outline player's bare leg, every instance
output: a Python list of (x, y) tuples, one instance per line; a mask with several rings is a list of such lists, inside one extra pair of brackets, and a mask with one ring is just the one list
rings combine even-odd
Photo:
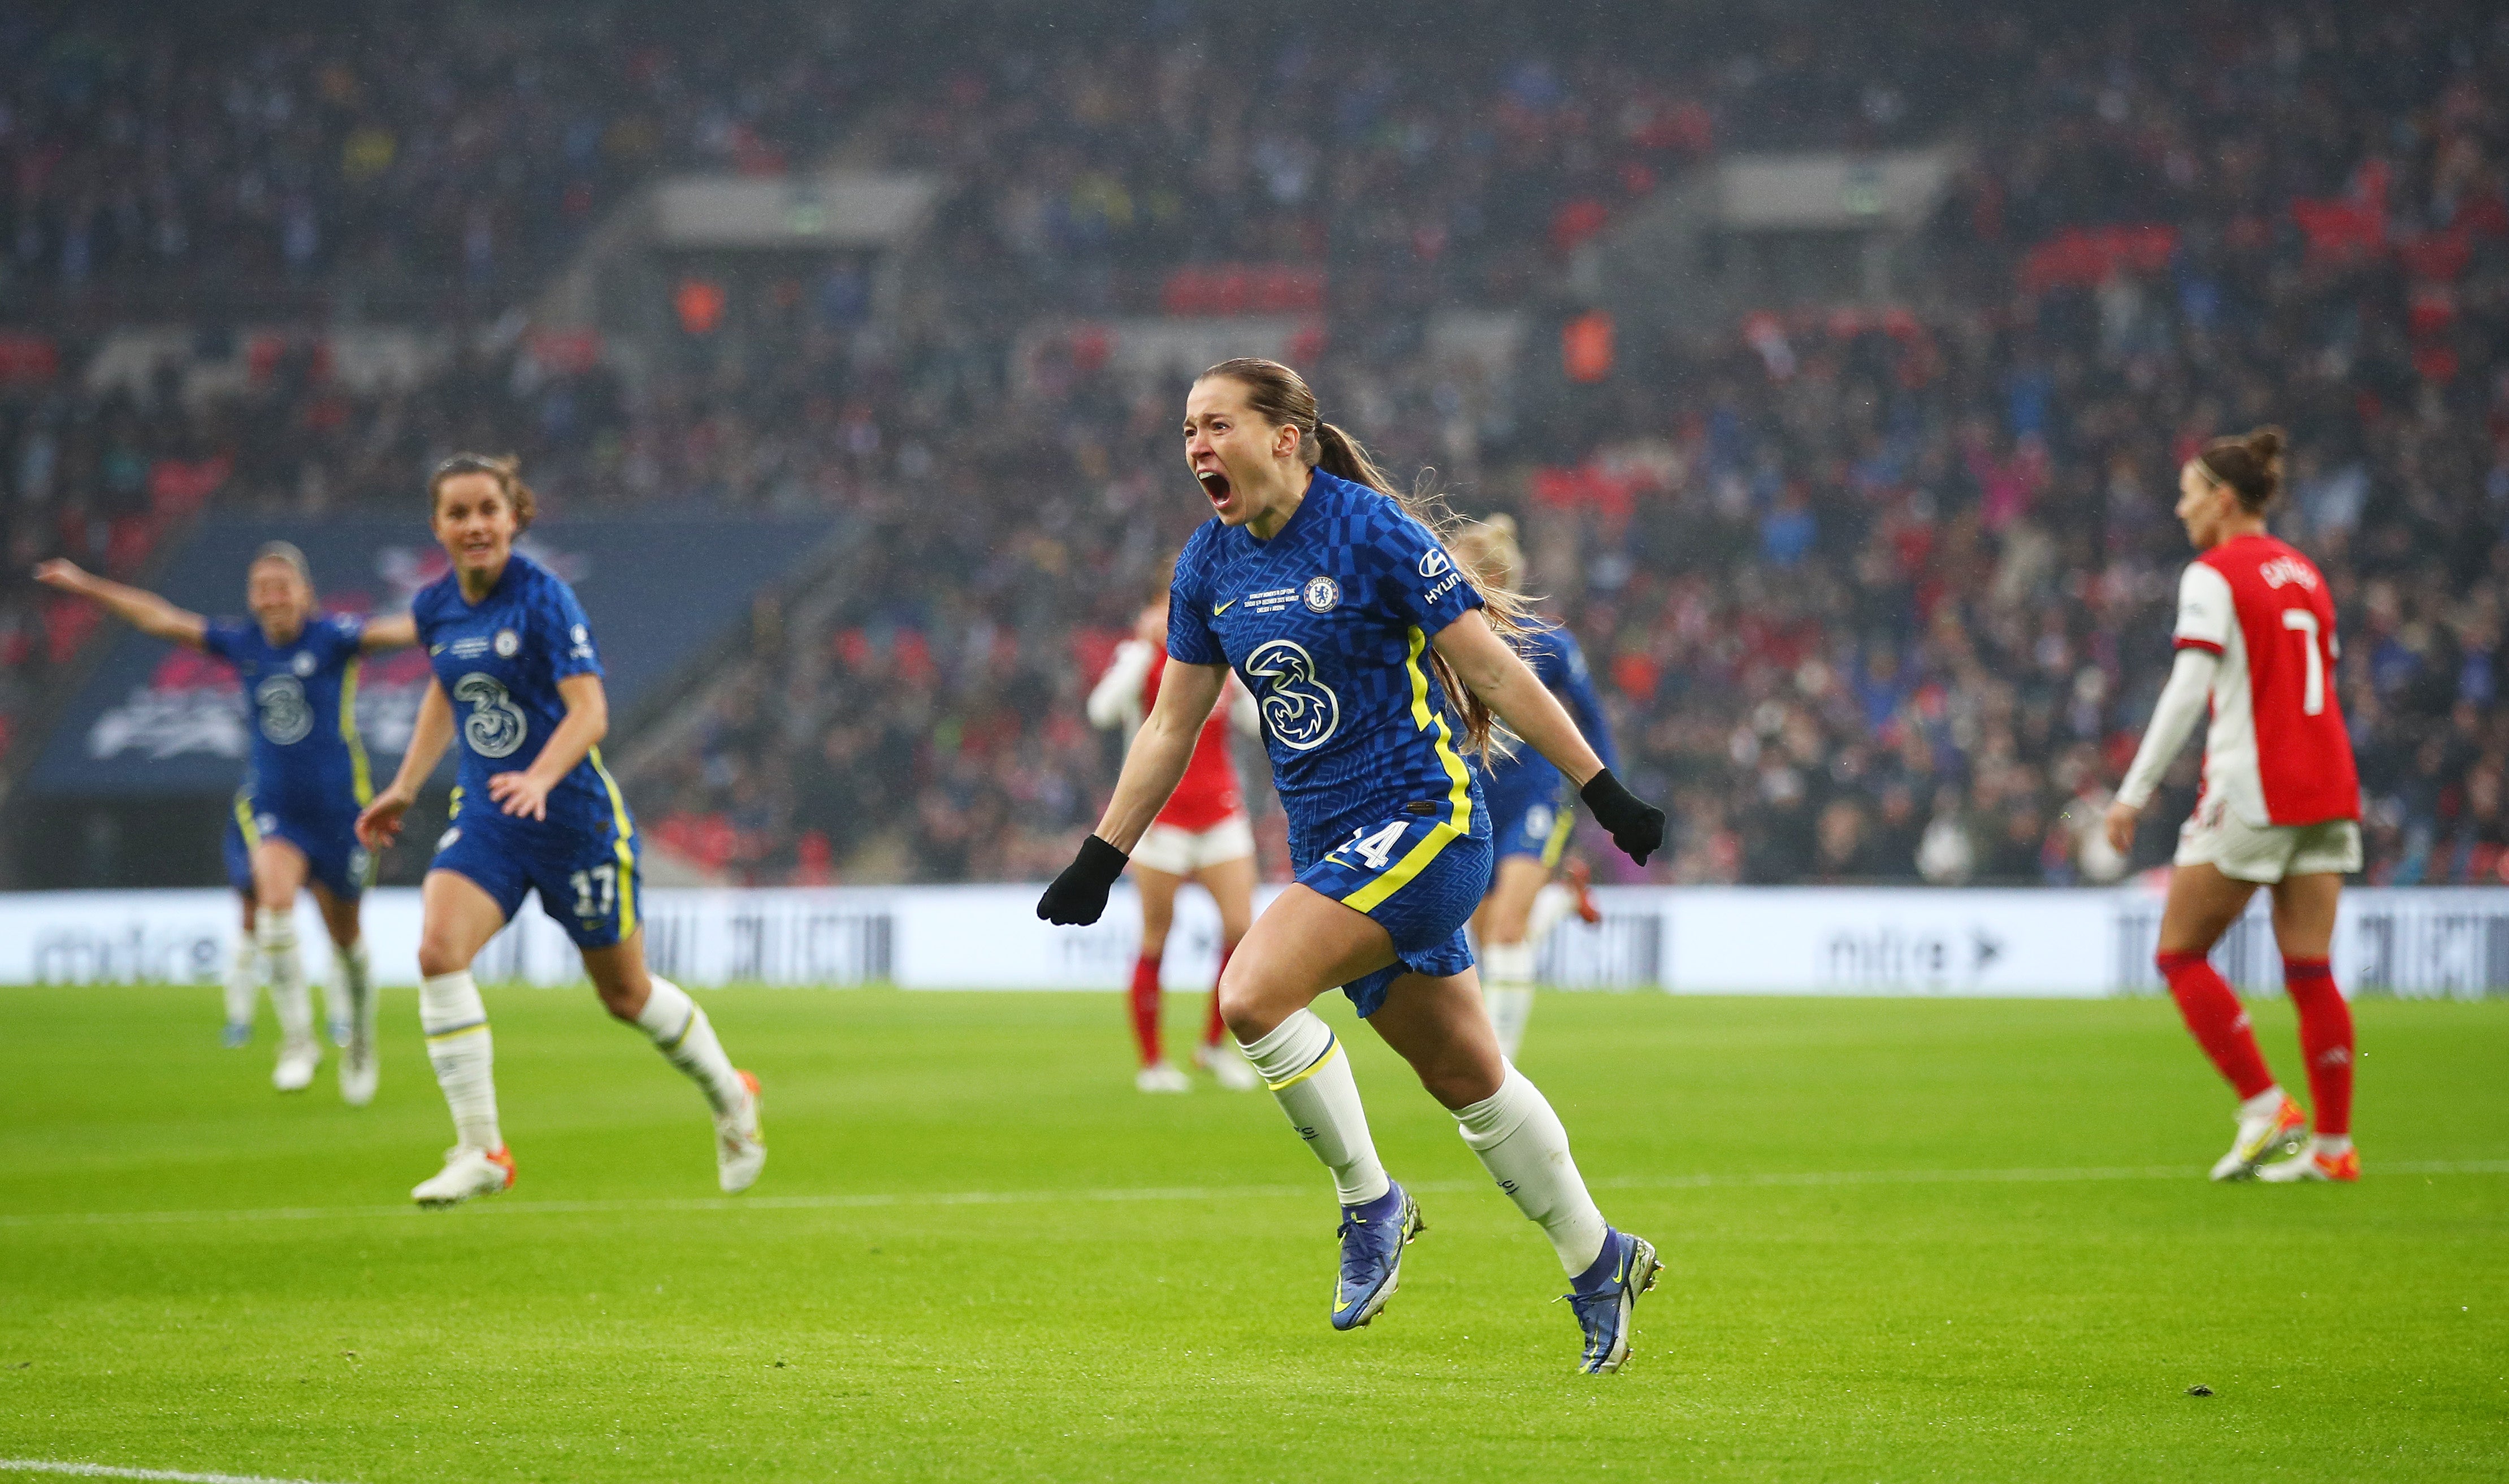
[(2306, 1116), (2274, 1081), (2256, 1043), (2249, 1017), (2230, 987), (2204, 956), (2243, 912), (2256, 886), (2226, 875), (2210, 863), (2177, 867), (2172, 873), (2155, 960), (2188, 1027), (2239, 1098), (2233, 1146), (2213, 1167), (2212, 1179), (2250, 1179), (2264, 1165), (2297, 1151), (2306, 1126)]
[(430, 1059), (455, 1125), (457, 1140), (439, 1173), (414, 1187), (411, 1198), (423, 1206), (445, 1206), (510, 1188), (516, 1172), (500, 1132), (493, 1076), (493, 1041), (483, 1002), (469, 968), (477, 953), (506, 922), (496, 900), (467, 876), (438, 869), (428, 873), (422, 886), (423, 923), (418, 956), (422, 979), (420, 1008)]
[(1191, 1087), (1184, 1073), (1165, 1061), (1161, 1041), (1163, 998), (1161, 970), (1164, 948), (1172, 927), (1175, 897), (1181, 878), (1136, 863), (1131, 869), (1141, 905), (1142, 923), (1141, 946), (1129, 989), (1128, 1005), (1139, 1057), (1136, 1085), (1142, 1093), (1164, 1094), (1188, 1092)]
[(2286, 878), (2271, 888), (2272, 923), (2284, 965), (2286, 990), (2295, 1007), (2316, 1120), (2309, 1147), (2298, 1158), (2264, 1167), (2259, 1176), (2276, 1184), (2309, 1180), (2349, 1181), (2358, 1179), (2359, 1166), (2349, 1132), (2356, 1049), (2350, 1012), (2333, 976), (2330, 953), (2342, 877), (2332, 873), (2314, 872)]
[(1529, 930), (1535, 900), (1549, 879), (1550, 871), (1535, 857), (1512, 854), (1499, 859), (1492, 887), (1475, 913), (1474, 926), (1483, 972), (1482, 999), (1502, 1056), (1512, 1062), (1517, 1055), (1533, 1003), (1536, 940)]
[(280, 1053), (273, 1074), (273, 1086), (281, 1092), (300, 1092), (310, 1085), (321, 1058), (308, 982), (294, 924), (294, 904), (308, 877), (308, 863), (301, 849), (284, 839), (263, 837), (255, 846), (252, 857), (255, 890), (255, 937), (268, 976), (270, 994), (281, 1033)]
[(1564, 1128), (1541, 1092), (1501, 1055), (1493, 1027), (1483, 1013), (1478, 974), (1472, 969), (1442, 979), (1408, 974), (1397, 980), (1368, 1022), (1381, 1038), (1410, 1063), (1424, 1086), (1457, 1120), (1460, 1134), (1510, 1199), (1543, 1230), (1572, 1282), (1571, 1299), (1587, 1342), (1580, 1368), (1596, 1373), (1618, 1370), (1628, 1352), (1634, 1302), (1652, 1286), (1659, 1265), (1651, 1243), (1609, 1228), (1576, 1168)]
[[(1218, 974), (1224, 976), (1229, 961), (1251, 927), (1253, 894), (1255, 881), (1254, 857), (1247, 856), (1199, 868), (1194, 878), (1212, 895), (1221, 919), (1221, 945)], [(1254, 1091), (1264, 1084), (1226, 1033), (1216, 976), (1197, 1061), (1223, 1087), (1235, 1091)]]
[(359, 899), (339, 897), (318, 881), (310, 884), (333, 946), (328, 996), (335, 1020), (345, 1021), (334, 1035), (343, 1052), (339, 1069), (339, 1087), (343, 1100), (353, 1106), (365, 1106), (373, 1100), (379, 1077), (376, 1047), (376, 1003), (367, 952), (361, 939)]
[(606, 1010), (645, 1032), (667, 1060), (696, 1084), (709, 1105), (715, 1122), (719, 1183), (727, 1194), (745, 1190), (756, 1181), (766, 1160), (758, 1079), (732, 1066), (701, 1006), (672, 982), (650, 973), (643, 954), (641, 926), (615, 946), (582, 950), (583, 964)]

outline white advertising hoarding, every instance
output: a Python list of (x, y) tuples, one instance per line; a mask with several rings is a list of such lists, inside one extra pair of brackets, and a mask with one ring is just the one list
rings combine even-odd
[[(1565, 923), (1542, 949), (1541, 979), (1559, 987), (1660, 988), (1675, 992), (2086, 997), (2159, 990), (2152, 963), (2161, 899), (2143, 887), (2073, 890), (1623, 887), (1598, 890), (1601, 924)], [(1087, 929), (1049, 927), (1034, 916), (1038, 885), (655, 890), (643, 894), (648, 954), (657, 971), (689, 985), (892, 983), (911, 988), (1110, 988), (1127, 983), (1139, 944), (1139, 901), (1120, 885), (1103, 921)], [(221, 889), (0, 894), (0, 984), (216, 981), (241, 929), (237, 899)], [(2338, 978), (2346, 989), (2460, 997), (2509, 992), (2509, 891), (2478, 888), (2358, 889), (2345, 892), (2334, 947)], [(580, 960), (562, 930), (530, 906), (476, 962), (481, 979), (558, 985), (580, 982)], [(415, 983), (419, 893), (401, 887), (369, 894), (363, 919), (375, 972), (384, 983)], [(1209, 898), (1191, 889), (1180, 895), (1162, 973), (1171, 990), (1206, 989), (1216, 972), (1220, 928)], [(2262, 896), (2214, 955), (2232, 982), (2255, 990), (2276, 987), (2280, 970)], [(328, 944), (308, 902), (298, 908), (298, 933), (317, 974), (328, 971)]]

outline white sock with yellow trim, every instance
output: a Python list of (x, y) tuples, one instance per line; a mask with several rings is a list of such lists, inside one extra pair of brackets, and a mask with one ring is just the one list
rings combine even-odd
[(247, 935), (239, 942), (231, 957), (223, 982), (224, 1013), (227, 1025), (249, 1028), (255, 1018), (260, 977), (259, 945), (254, 937)]
[(1499, 1090), (1484, 1100), (1453, 1112), (1461, 1135), (1511, 1200), (1544, 1230), (1568, 1275), (1575, 1278), (1592, 1265), (1601, 1251), (1607, 1227), (1574, 1162), (1563, 1126), (1539, 1090), (1511, 1064)]
[(1553, 881), (1539, 889), (1530, 909), (1524, 944), (1537, 948), (1548, 935), (1575, 910), (1575, 894), (1569, 887)]
[(285, 1047), (310, 1044), (313, 1032), (313, 1011), (310, 990), (298, 944), (292, 910), (266, 908), (256, 909), (256, 935), (261, 955), (267, 967), (270, 995)]
[(657, 976), (652, 979), (649, 998), (634, 1022), (647, 1033), (668, 1061), (697, 1084), (713, 1111), (721, 1115), (738, 1109), (745, 1092), (704, 1011), (681, 987)]
[(471, 973), (465, 971), (424, 979), (421, 988), (420, 1011), (431, 1061), (449, 1107), (461, 1145), (490, 1153), (503, 1147), (493, 1077), (493, 1042), (483, 1003)]
[(1300, 1009), (1266, 1035), (1242, 1048), (1298, 1132), (1329, 1170), (1343, 1206), (1363, 1205), (1385, 1196), (1391, 1183), (1376, 1155), (1348, 1059), (1331, 1029), (1310, 1010)]
[(1479, 953), (1484, 1003), (1504, 1055), (1511, 1062), (1516, 1057), (1528, 1022), (1534, 995), (1533, 978), (1535, 951), (1530, 943), (1486, 946)]

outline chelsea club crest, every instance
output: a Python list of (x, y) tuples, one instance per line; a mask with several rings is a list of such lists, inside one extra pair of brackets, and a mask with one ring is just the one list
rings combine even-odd
[(1318, 575), (1311, 578), (1304, 584), (1301, 595), (1305, 607), (1313, 612), (1321, 614), (1329, 612), (1338, 605), (1341, 594), (1337, 581), (1327, 575)]

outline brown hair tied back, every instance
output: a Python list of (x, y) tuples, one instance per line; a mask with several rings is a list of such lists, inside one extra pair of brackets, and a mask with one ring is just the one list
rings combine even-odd
[(2252, 514), (2262, 513), (2280, 493), (2283, 476), (2283, 455), (2287, 441), (2283, 429), (2268, 425), (2242, 435), (2219, 438), (2208, 443), (2195, 462), (2213, 483), (2230, 488), (2243, 509)]
[(428, 486), (431, 520), (434, 514), (442, 483), (451, 478), (468, 474), (485, 474), (497, 481), (502, 496), (513, 511), (517, 533), (528, 529), (536, 514), (536, 501), (533, 490), (519, 478), (519, 458), (511, 455), (501, 458), (467, 452), (456, 454), (440, 463), (430, 475)]
[[(1275, 427), (1294, 427), (1300, 433), (1298, 456), (1309, 466), (1378, 492), (1426, 527), (1453, 560), (1460, 534), (1470, 523), (1451, 510), (1423, 477), (1421, 486), (1408, 495), (1398, 492), (1360, 442), (1336, 426), (1321, 421), (1314, 391), (1294, 370), (1273, 360), (1240, 356), (1212, 365), (1197, 380), (1230, 378), (1247, 389), (1249, 408)], [(1494, 715), (1432, 649), (1426, 657), (1464, 723), (1466, 752), (1491, 752)], [(1514, 645), (1529, 629), (1526, 599), (1511, 587), (1477, 579), (1467, 567), (1463, 573), (1483, 599), (1485, 618), (1501, 637)]]

